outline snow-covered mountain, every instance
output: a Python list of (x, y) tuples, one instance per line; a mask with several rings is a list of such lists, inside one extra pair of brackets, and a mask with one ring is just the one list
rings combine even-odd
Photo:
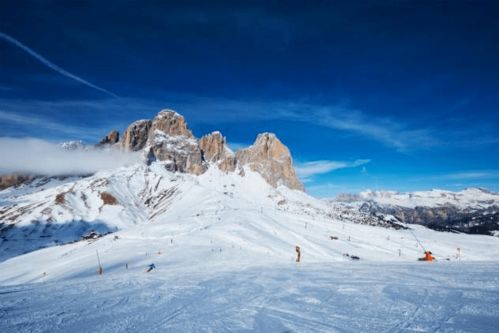
[(375, 216), (384, 215), (391, 215), (401, 222), (421, 224), (437, 230), (457, 231), (469, 233), (492, 234), (498, 234), (499, 226), (499, 194), (478, 188), (469, 188), (458, 192), (439, 190), (423, 191), (404, 193), (392, 191), (367, 191), (352, 195), (348, 194), (339, 195), (333, 202), (342, 203), (346, 206)]
[(11, 188), (1, 192), (2, 207), (1, 214), (3, 222), (0, 249), (0, 283), (5, 284), (95, 275), (95, 251), (98, 250), (107, 272), (121, 271), (125, 265), (140, 267), (154, 261), (157, 265), (188, 268), (225, 265), (246, 267), (268, 263), (292, 263), (295, 258), (295, 246), (301, 246), (303, 262), (345, 261), (355, 257), (365, 260), (413, 261), (421, 255), (422, 251), (413, 234), (440, 259), (456, 260), (456, 248), (462, 248), (461, 260), (491, 260), (499, 256), (499, 238), (447, 233), (439, 233), (416, 225), (410, 230), (385, 222), (368, 214), (313, 198), (302, 191), (290, 189), (284, 186), (273, 187), (258, 173), (244, 166), (244, 177), (237, 172), (225, 173), (213, 164), (201, 176), (168, 171), (166, 162), (155, 162), (150, 165), (143, 164), (95, 174), (91, 177), (41, 180), (18, 188)]
[[(464, 207), (483, 205), (489, 209), (495, 206), (486, 192), (460, 196), (451, 193), (414, 196), (398, 194), (363, 194), (354, 200), (328, 201), (317, 199), (307, 194), (295, 174), (289, 149), (272, 133), (259, 134), (251, 147), (232, 152), (222, 134), (216, 131), (196, 140), (182, 116), (170, 110), (161, 112), (154, 119), (135, 122), (128, 127), (120, 142), (118, 132), (112, 132), (96, 147), (102, 153), (125, 150), (143, 157), (142, 161), (84, 176), (32, 176), (0, 192), (0, 330), (25, 332), (40, 331), (110, 332), (123, 331), (157, 332), (246, 331), (387, 331), (416, 330), (423, 331), (467, 329), (478, 331), (495, 327), (497, 298), (489, 295), (497, 289), (497, 263), (457, 263), (463, 261), (495, 261), (499, 256), (499, 237), (433, 231), (423, 226), (400, 223), (396, 216), (364, 209), (366, 203), (377, 205), (372, 196), (398, 202), (418, 200), (418, 204), (408, 203), (406, 209), (417, 210), (419, 202), (432, 202), (434, 208), (446, 207), (452, 199)], [(431, 250), (441, 266), (417, 262), (425, 250)], [(470, 296), (455, 290), (463, 286), (463, 280), (481, 285), (480, 289), (470, 289)], [(448, 319), (465, 310), (473, 314), (462, 322)], [(420, 310), (427, 304), (436, 304), (429, 311)], [(155, 270), (145, 274), (145, 268), (153, 264)], [(35, 288), (25, 283), (40, 282)], [(488, 311), (494, 314), (483, 320)], [(295, 262), (299, 251), (300, 263)]]
[(361, 192), (357, 195), (340, 195), (336, 200), (349, 202), (356, 201), (373, 201), (379, 204), (409, 208), (414, 208), (418, 206), (423, 207), (435, 207), (452, 205), (461, 208), (487, 208), (495, 205), (499, 205), (499, 194), (488, 191), (484, 189), (476, 188), (468, 188), (464, 190), (456, 192), (436, 189), (429, 191), (403, 192), (389, 191), (365, 191)]
[[(290, 151), (273, 134), (261, 133), (251, 147), (235, 152), (229, 149), (221, 133), (214, 132), (197, 140), (189, 129), (183, 117), (170, 109), (159, 113), (154, 119), (135, 122), (128, 127), (121, 141), (117, 141), (118, 134), (109, 133), (104, 144), (114, 149), (143, 152), (143, 162), (118, 169), (103, 171), (84, 177), (36, 177), (20, 186), (10, 187), (0, 192), (0, 283), (6, 284), (91, 275), (95, 274), (95, 250), (99, 251), (107, 273), (120, 270), (124, 265), (137, 266), (145, 265), (153, 259), (160, 264), (186, 268), (206, 265), (249, 266), (267, 263), (289, 263), (295, 260), (295, 246), (301, 247), (303, 262), (359, 260), (416, 260), (422, 253), (421, 244), (426, 244), (439, 259), (457, 260), (456, 248), (462, 248), (459, 260), (484, 260), (496, 258), (499, 253), (498, 238), (440, 233), (416, 225), (409, 229), (390, 214), (375, 214), (352, 203), (328, 202), (314, 198), (305, 193), (294, 172)], [(378, 197), (396, 202), (437, 197), (442, 201), (455, 200), (466, 206), (463, 196), (431, 192), (431, 196), (405, 196), (401, 194), (363, 193), (363, 198)], [(481, 198), (470, 193), (467, 200), (489, 202), (490, 193), (480, 192)]]
[(68, 151), (83, 150), (87, 149), (88, 148), (86, 144), (81, 140), (73, 140), (71, 141), (66, 141), (59, 144), (59, 146), (60, 148)]

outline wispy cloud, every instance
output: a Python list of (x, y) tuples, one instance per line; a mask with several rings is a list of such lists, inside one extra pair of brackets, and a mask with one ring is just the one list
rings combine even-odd
[(21, 49), (40, 62), (44, 65), (62, 75), (74, 80), (87, 86), (102, 92), (110, 96), (115, 97), (119, 97), (113, 93), (108, 90), (94, 84), (76, 75), (71, 73), (55, 64), (44, 57), (18, 40), (11, 36), (0, 31), (0, 38)]
[(296, 163), (295, 168), (297, 174), (301, 179), (305, 181), (309, 180), (312, 176), (329, 173), (335, 170), (347, 168), (352, 168), (364, 165), (371, 161), (368, 159), (359, 159), (354, 161), (340, 161), (324, 160), (312, 161), (300, 163)]
[[(138, 118), (152, 118), (161, 108), (172, 108), (184, 115), (189, 123), (202, 126), (208, 124), (218, 126), (229, 123), (237, 123), (239, 127), (246, 122), (279, 121), (288, 121), (299, 122), (315, 126), (320, 126), (371, 140), (401, 152), (438, 147), (473, 147), (483, 145), (497, 144), (497, 135), (489, 129), (484, 129), (477, 125), (470, 127), (466, 133), (460, 133), (453, 129), (419, 128), (400, 120), (375, 116), (363, 111), (339, 105), (328, 105), (308, 103), (294, 103), (282, 101), (248, 100), (237, 100), (211, 97), (176, 94), (171, 96), (166, 95), (164, 100), (157, 99), (131, 98), (92, 100), (63, 100), (50, 102), (35, 100), (12, 100), (0, 99), (0, 111), (31, 117), (40, 114), (63, 114), (70, 110), (80, 113), (84, 112), (106, 117), (109, 123), (100, 125), (122, 128)], [(13, 121), (20, 123), (18, 118), (12, 117)], [(200, 136), (206, 133), (196, 133)]]
[(200, 121), (208, 121), (229, 122), (234, 121), (287, 120), (307, 123), (317, 126), (321, 126), (344, 132), (351, 133), (371, 139), (400, 151), (405, 151), (413, 149), (429, 148), (443, 144), (442, 142), (429, 128), (415, 128), (403, 122), (393, 119), (374, 116), (360, 110), (340, 105), (329, 105), (309, 103), (298, 103), (282, 101), (240, 101), (221, 99), (215, 99), (199, 97), (184, 98), (173, 103), (185, 108), (198, 115)]
[(387, 119), (368, 117), (364, 114), (360, 112), (349, 111), (343, 112), (334, 112), (326, 113), (322, 112), (321, 123), (326, 126), (337, 129), (354, 132), (371, 138), (402, 151), (414, 147), (428, 147), (436, 145), (438, 142), (427, 129), (408, 129), (404, 124)]
[[(26, 128), (32, 128), (37, 130), (39, 135), (44, 132), (48, 132), (56, 137), (60, 137), (61, 134), (69, 137), (81, 139), (88, 136), (92, 131), (91, 129), (81, 126), (75, 126), (56, 121), (48, 117), (43, 116), (39, 116), (35, 114), (23, 114), (5, 111), (0, 108), (0, 119), (4, 124), (17, 125)], [(107, 132), (101, 130), (98, 134), (103, 134)]]
[(499, 179), (499, 170), (486, 170), (482, 171), (468, 171), (452, 173), (447, 174), (439, 176), (438, 177), (438, 178), (450, 180), (468, 180), (491, 179)]
[(112, 169), (141, 162), (142, 155), (139, 153), (128, 153), (116, 150), (107, 150), (95, 149), (68, 151), (63, 149), (56, 144), (42, 140), (30, 138), (19, 139), (15, 138), (0, 138), (0, 174), (12, 173), (13, 172), (46, 175), (57, 175), (90, 174), (102, 170)]

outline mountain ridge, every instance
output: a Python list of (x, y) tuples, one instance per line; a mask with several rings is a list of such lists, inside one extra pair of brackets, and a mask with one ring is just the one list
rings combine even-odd
[(380, 215), (393, 216), (398, 222), (413, 224), (420, 224), (439, 231), (463, 232), (473, 234), (499, 235), (499, 194), (480, 188), (467, 188), (458, 192), (436, 189), (428, 191), (403, 192), (391, 191), (366, 191), (355, 194), (343, 194), (332, 200), (346, 206), (375, 216)]

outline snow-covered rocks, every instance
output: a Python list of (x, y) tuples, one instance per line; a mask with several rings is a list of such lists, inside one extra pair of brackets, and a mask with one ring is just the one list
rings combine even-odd
[(172, 110), (165, 109), (161, 111), (156, 115), (152, 121), (150, 132), (150, 140), (154, 138), (154, 133), (158, 130), (170, 136), (183, 136), (188, 138), (192, 138), (194, 137), (185, 120), (183, 116)]
[(216, 131), (204, 136), (197, 142), (183, 116), (172, 110), (162, 110), (151, 120), (142, 120), (132, 123), (125, 132), (121, 145), (126, 150), (132, 151), (145, 150), (146, 159), (148, 163), (155, 161), (163, 161), (168, 170), (199, 175), (204, 173), (207, 169), (209, 164), (216, 164), (220, 170), (227, 172), (234, 172), (239, 164), (238, 174), (245, 175), (242, 167), (247, 165), (252, 170), (261, 174), (268, 183), (275, 187), (282, 185), (292, 189), (305, 190), (295, 173), (289, 149), (272, 133), (265, 133), (259, 134), (254, 144), (247, 148), (234, 153), (228, 148), (226, 139), (220, 132)]
[(73, 141), (68, 141), (60, 143), (59, 146), (62, 149), (68, 151), (72, 151), (83, 150), (88, 148), (84, 142), (80, 140), (71, 140)]
[(237, 162), (234, 153), (229, 149), (227, 145), (226, 140), (219, 131), (216, 131), (202, 137), (199, 141), (199, 145), (203, 153), (204, 160), (210, 163), (216, 163), (220, 170), (227, 172), (230, 172), (235, 170)]
[(173, 136), (167, 134), (159, 129), (155, 129), (152, 138), (149, 143), (149, 155), (153, 155), (156, 160), (166, 162), (165, 166), (169, 171), (187, 173), (199, 175), (205, 172), (207, 168), (207, 164), (204, 162), (202, 152), (196, 140), (193, 138), (181, 135)]

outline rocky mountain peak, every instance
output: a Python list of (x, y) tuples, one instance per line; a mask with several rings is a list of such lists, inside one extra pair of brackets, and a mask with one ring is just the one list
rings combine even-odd
[(260, 173), (271, 185), (276, 186), (283, 185), (293, 189), (304, 190), (303, 184), (299, 180), (296, 175), (293, 167), (291, 155), (288, 148), (279, 140), (275, 134), (271, 133), (260, 133), (257, 137), (253, 145), (245, 149), (239, 150), (236, 154), (236, 158), (240, 165), (248, 165), (252, 170)]
[[(226, 139), (218, 130), (204, 136), (198, 141), (194, 136), (183, 116), (172, 110), (163, 109), (151, 120), (138, 120), (129, 125), (120, 141), (120, 133), (116, 130), (109, 132), (95, 147), (102, 147), (115, 145), (126, 151), (143, 152), (145, 163), (150, 163), (154, 161), (162, 161), (167, 170), (198, 175), (203, 174), (211, 164), (216, 166), (223, 172), (233, 172), (237, 170), (239, 175), (244, 176), (244, 167), (247, 166), (253, 171), (260, 173), (265, 180), (274, 187), (283, 185), (293, 189), (304, 190), (303, 186), (297, 177), (293, 167), (291, 155), (287, 147), (272, 133), (262, 133), (258, 135), (253, 145), (245, 149), (239, 150), (236, 154), (228, 147)], [(2, 175), (0, 182), (0, 189), (21, 183), (32, 178), (32, 176), (11, 174), (13, 175)], [(88, 149), (81, 141), (73, 141), (61, 144), (61, 148), (68, 150)]]
[(216, 131), (204, 136), (199, 140), (199, 145), (203, 153), (204, 160), (208, 162), (217, 163), (220, 170), (227, 172), (235, 170), (237, 164), (234, 153), (228, 148), (226, 142), (226, 138), (218, 131)]
[[(283, 185), (293, 189), (304, 190), (303, 186), (296, 176), (292, 163), (291, 155), (287, 147), (272, 133), (263, 133), (258, 135), (253, 145), (246, 149), (242, 149), (235, 154), (228, 148), (226, 139), (220, 132), (216, 131), (204, 136), (198, 142), (189, 128), (183, 116), (172, 110), (164, 109), (157, 114), (152, 120), (140, 120), (131, 124), (124, 133), (121, 143), (122, 148), (129, 151), (137, 151), (144, 150), (148, 163), (156, 160), (166, 162), (165, 166), (168, 170), (176, 172), (184, 172), (198, 175), (204, 173), (210, 164), (216, 164), (220, 170), (227, 172), (235, 171), (239, 164), (240, 174), (244, 174), (243, 166), (247, 165), (254, 171), (260, 173), (267, 182), (274, 186)], [(107, 140), (111, 142), (115, 138), (110, 133)]]
[(110, 132), (99, 142), (98, 146), (108, 145), (112, 145), (117, 143), (119, 140), (119, 131), (115, 130), (113, 130)]
[(172, 110), (166, 109), (160, 111), (152, 121), (150, 135), (155, 135), (156, 131), (161, 131), (167, 135), (174, 136), (184, 136), (190, 138), (194, 137), (191, 131), (188, 127), (186, 122), (183, 116)]

